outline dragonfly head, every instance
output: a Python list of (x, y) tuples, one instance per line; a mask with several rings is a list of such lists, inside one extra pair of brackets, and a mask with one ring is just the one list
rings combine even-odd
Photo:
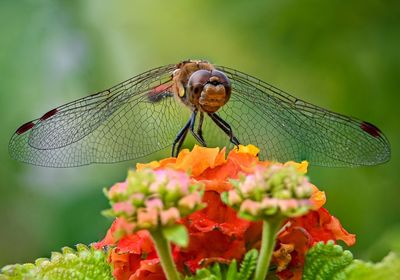
[(201, 109), (206, 112), (212, 113), (217, 111), (221, 107), (229, 100), (231, 92), (231, 86), (230, 82), (228, 78), (223, 72), (216, 70), (206, 70), (202, 69), (194, 72), (189, 79), (187, 88), (190, 102), (194, 104), (198, 104)]

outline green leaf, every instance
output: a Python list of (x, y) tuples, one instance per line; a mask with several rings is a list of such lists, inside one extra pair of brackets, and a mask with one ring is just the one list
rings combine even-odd
[(358, 260), (354, 260), (352, 255), (348, 250), (343, 250), (341, 246), (335, 245), (333, 241), (328, 241), (327, 244), (321, 242), (312, 247), (307, 254), (303, 275), (303, 280), (320, 279), (330, 279), (334, 280), (345, 279), (356, 280), (360, 279), (373, 280), (383, 279), (387, 280), (394, 279), (400, 279), (400, 258), (394, 253), (389, 254), (382, 262), (375, 264)]
[(108, 218), (115, 218), (116, 215), (114, 210), (112, 209), (106, 209), (101, 211), (101, 215)]
[(333, 241), (328, 241), (326, 245), (325, 243), (321, 242), (312, 247), (307, 254), (306, 259), (303, 275), (303, 280), (316, 279), (346, 279), (345, 276), (344, 270), (347, 266), (351, 264), (353, 260), (352, 254), (348, 251), (344, 251), (341, 246), (335, 245)]
[(89, 248), (85, 245), (80, 244), (76, 246), (77, 250), (66, 247), (62, 249), (62, 253), (57, 252), (53, 252), (50, 259), (41, 258), (36, 260), (34, 264), (18, 264), (6, 266), (1, 269), (0, 279), (2, 280), (37, 279), (49, 279), (56, 280), (75, 279), (79, 280), (88, 279), (113, 279), (110, 266), (107, 262), (107, 255), (102, 251)]
[(236, 279), (247, 280), (251, 278), (251, 277), (254, 273), (256, 268), (258, 256), (258, 251), (255, 249), (251, 249), (253, 250), (248, 251), (245, 256), (240, 266), (239, 277)]
[(216, 276), (217, 279), (223, 279), (221, 269), (221, 267), (219, 263), (214, 263), (211, 268), (211, 273)]
[(366, 279), (370, 280), (391, 279), (400, 279), (400, 259), (398, 255), (392, 252), (387, 256), (379, 263), (373, 264), (373, 263), (358, 261), (354, 261), (351, 265), (346, 268), (345, 272), (347, 277), (346, 279)]
[(163, 228), (162, 229), (163, 234), (167, 240), (179, 246), (180, 247), (187, 247), (189, 240), (189, 238), (187, 230), (185, 226), (178, 224), (176, 225), (175, 225)]
[(215, 263), (211, 266), (196, 271), (196, 275), (190, 276), (185, 277), (185, 280), (249, 280), (254, 273), (256, 266), (258, 255), (258, 250), (253, 249), (247, 252), (241, 264), (240, 272), (237, 271), (237, 261), (233, 259), (229, 266), (225, 264), (219, 263)]
[(228, 269), (226, 277), (227, 280), (233, 280), (238, 279), (237, 263), (238, 262), (234, 259), (229, 266)]
[(186, 275), (185, 280), (221, 280), (223, 279), (216, 277), (218, 276), (213, 275), (211, 271), (207, 268), (203, 268), (196, 271), (196, 275), (192, 276), (187, 276)]
[(224, 204), (229, 205), (228, 192), (223, 192), (221, 195), (221, 200)]

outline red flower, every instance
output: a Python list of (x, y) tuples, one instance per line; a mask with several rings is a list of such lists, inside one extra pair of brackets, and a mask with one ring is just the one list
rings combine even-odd
[(141, 261), (139, 269), (135, 271), (135, 273), (128, 279), (131, 280), (165, 280), (165, 277), (158, 259), (154, 258), (156, 259), (148, 260), (143, 260)]
[[(150, 236), (149, 232), (145, 230), (141, 230), (133, 234), (126, 234), (121, 236), (120, 232), (126, 223), (123, 219), (117, 218), (113, 223), (106, 236), (102, 241), (94, 244), (95, 248), (100, 249), (106, 246), (115, 246), (110, 253), (108, 261), (113, 264), (113, 276), (117, 279), (121, 280), (144, 279), (165, 279), (163, 274), (161, 268), (154, 268), (159, 265), (157, 255)], [(159, 274), (159, 271), (161, 274), (160, 278), (145, 278), (151, 274)], [(134, 274), (136, 278), (132, 278)], [(141, 278), (137, 278), (139, 274)]]
[(192, 214), (181, 221), (188, 228), (190, 240), (188, 247), (181, 249), (178, 259), (180, 266), (186, 266), (193, 272), (202, 265), (204, 261), (210, 261), (210, 259), (218, 258), (219, 261), (224, 260), (228, 262), (233, 259), (241, 259), (245, 252), (247, 251), (245, 234), (250, 225), (249, 221), (238, 218), (235, 211), (222, 203), (219, 193), (215, 191), (206, 191), (203, 200), (209, 206)]
[[(355, 243), (355, 234), (349, 234), (341, 225), (339, 221), (324, 208), (320, 208), (305, 215), (300, 217), (294, 218), (288, 220), (284, 229), (279, 235), (277, 239), (277, 252), (283, 246), (289, 245), (289, 244), (293, 246), (293, 251), (290, 253), (291, 257), (287, 259), (286, 263), (282, 262), (278, 264), (278, 269), (282, 272), (277, 272), (281, 279), (301, 279), (305, 258), (308, 249), (318, 242), (332, 240), (343, 240), (349, 247)], [(282, 256), (278, 254), (274, 259), (275, 263), (278, 263), (278, 259)]]
[[(181, 272), (189, 270), (193, 272), (198, 268), (211, 262), (229, 262), (233, 259), (241, 260), (246, 252), (251, 248), (258, 248), (261, 237), (261, 223), (256, 223), (238, 218), (234, 210), (221, 202), (220, 193), (232, 189), (229, 179), (238, 177), (240, 173), (248, 174), (253, 172), (257, 166), (267, 166), (272, 163), (258, 160), (258, 148), (250, 145), (231, 151), (225, 159), (225, 149), (194, 147), (192, 151), (182, 150), (177, 158), (169, 158), (159, 161), (154, 161), (148, 164), (138, 164), (136, 169), (149, 168), (156, 169), (170, 168), (187, 171), (191, 174), (191, 179), (206, 184), (206, 189), (203, 200), (208, 206), (179, 221), (187, 227), (189, 234), (189, 246), (185, 248), (173, 247), (173, 255), (178, 268)], [(348, 234), (341, 226), (338, 220), (329, 214), (322, 206), (325, 202), (325, 194), (315, 187), (312, 197), (314, 211), (302, 217), (289, 219), (285, 228), (279, 235), (277, 239), (277, 245), (273, 260), (278, 266), (278, 275), (283, 279), (300, 279), (304, 261), (304, 257), (307, 251), (315, 242), (330, 240), (344, 240), (349, 246), (355, 242), (354, 235)], [(108, 245), (113, 247), (108, 261), (114, 265), (114, 275), (116, 279), (165, 279), (155, 250), (148, 232), (140, 231), (134, 234), (129, 234), (131, 229), (127, 227), (126, 223), (117, 219), (113, 224), (104, 239), (96, 244), (97, 249)], [(293, 165), (301, 172), (307, 173), (307, 162), (300, 163), (289, 162), (284, 165)]]

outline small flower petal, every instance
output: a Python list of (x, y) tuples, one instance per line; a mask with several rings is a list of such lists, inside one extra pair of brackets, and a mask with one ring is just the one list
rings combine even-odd
[(171, 225), (176, 223), (180, 218), (180, 214), (178, 209), (173, 207), (166, 210), (160, 212), (160, 216), (161, 224), (165, 226), (166, 225)]
[(155, 228), (158, 224), (158, 210), (155, 208), (140, 208), (142, 209), (138, 209), (137, 219), (137, 223), (138, 227), (145, 229), (150, 228)]
[(239, 152), (237, 153), (242, 153), (249, 154), (256, 157), (257, 156), (258, 156), (260, 149), (257, 147), (251, 144), (245, 146), (243, 145), (239, 145), (239, 148), (235, 148), (235, 151)]
[(293, 161), (289, 161), (285, 163), (284, 162), (284, 166), (294, 166), (298, 172), (303, 173), (301, 174), (306, 174), (308, 171), (308, 165), (309, 165), (307, 161), (303, 161), (300, 163), (298, 163)]
[(108, 196), (111, 200), (114, 197), (125, 193), (128, 187), (128, 185), (127, 181), (123, 182), (117, 183), (116, 184), (112, 186), (108, 192)]
[(128, 216), (132, 215), (134, 213), (135, 209), (131, 203), (127, 201), (122, 201), (124, 202), (120, 202), (113, 204), (112, 209), (117, 213), (122, 213)]
[(178, 206), (190, 211), (196, 208), (196, 206), (200, 205), (201, 203), (201, 196), (199, 192), (194, 192), (180, 199), (178, 203)]
[(261, 206), (262, 205), (258, 202), (253, 201), (249, 199), (247, 199), (243, 201), (240, 207), (240, 211), (245, 213), (249, 213), (250, 215), (257, 216), (260, 214)]
[(149, 209), (154, 209), (159, 210), (163, 209), (163, 205), (164, 207), (162, 200), (159, 198), (154, 197), (147, 199), (145, 202), (145, 206)]

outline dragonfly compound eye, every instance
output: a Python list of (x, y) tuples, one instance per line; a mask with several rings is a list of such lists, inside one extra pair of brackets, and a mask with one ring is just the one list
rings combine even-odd
[(204, 86), (209, 80), (211, 76), (211, 71), (205, 70), (199, 70), (195, 72), (190, 76), (188, 83), (189, 88), (195, 88), (199, 86)]
[(224, 85), (226, 87), (230, 88), (230, 81), (228, 77), (222, 72), (217, 70), (213, 70), (211, 73), (211, 75), (210, 82), (214, 77), (214, 80), (218, 80), (219, 83)]
[(217, 70), (213, 70), (211, 74), (211, 76), (207, 84), (215, 86), (217, 89), (219, 85), (220, 87), (221, 85), (224, 89), (224, 90), (226, 97), (227, 97), (225, 102), (227, 102), (229, 99), (231, 92), (231, 84), (229, 78), (222, 72)]

